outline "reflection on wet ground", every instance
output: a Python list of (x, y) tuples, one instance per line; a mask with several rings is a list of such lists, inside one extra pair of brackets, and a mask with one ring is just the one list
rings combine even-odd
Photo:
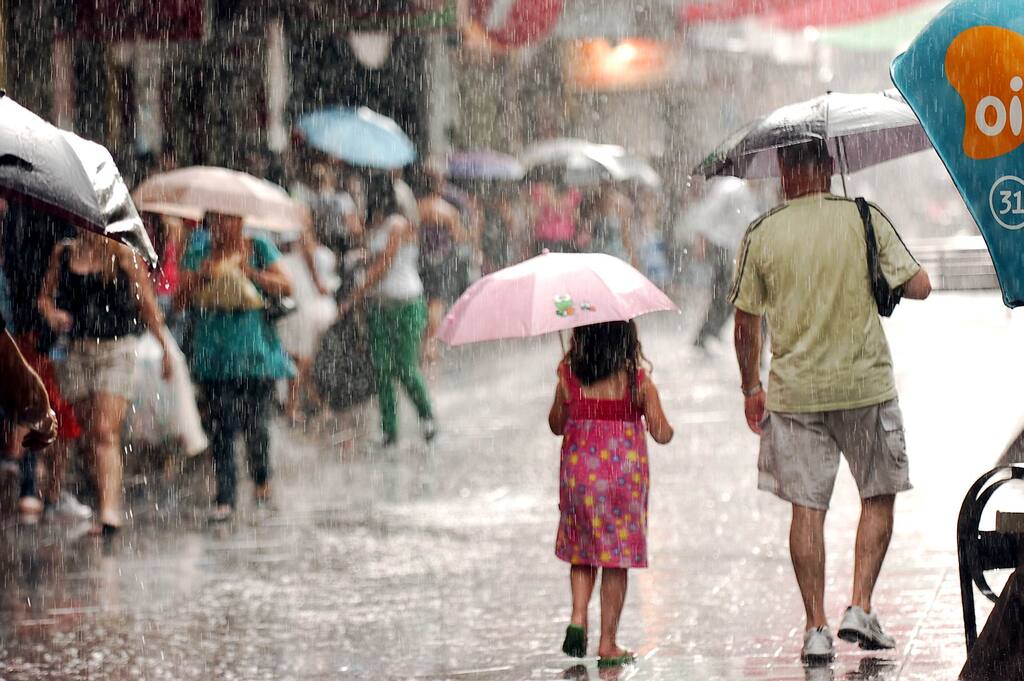
[[(802, 679), (882, 681), (953, 678), (964, 660), (952, 521), (966, 485), (995, 460), (1016, 418), (1008, 399), (1021, 379), (1000, 360), (1021, 342), (1016, 317), (1006, 317), (995, 296), (946, 296), (927, 306), (906, 305), (890, 324), (917, 490), (900, 499), (897, 530), (876, 599), (879, 616), (900, 644), (891, 654), (865, 653), (839, 642), (834, 665), (805, 668), (797, 660), (802, 617), (785, 543), (789, 512), (779, 501), (755, 491), (755, 442), (742, 425), (733, 360), (725, 344), (704, 356), (691, 351), (670, 317), (646, 322), (642, 334), (670, 415), (677, 421), (677, 442), (652, 451), (651, 568), (633, 573), (620, 639), (639, 653), (638, 665), (599, 672), (592, 657), (577, 665), (557, 651), (568, 612), (567, 569), (551, 555), (557, 512), (557, 442), (543, 428), (558, 347), (555, 339), (449, 352), (435, 387), (445, 431), (429, 449), (411, 438), (387, 453), (364, 447), (341, 451), (322, 437), (276, 430), (277, 510), (264, 514), (246, 510), (226, 527), (208, 528), (199, 520), (207, 499), (158, 491), (135, 501), (135, 524), (109, 546), (74, 537), (68, 526), (8, 529), (0, 539), (0, 659), (5, 679), (477, 679), (489, 681), (532, 679)], [(828, 608), (837, 618), (847, 603), (857, 505), (853, 483), (843, 477), (828, 522), (829, 551)], [(951, 331), (942, 321), (954, 314), (966, 322)], [(949, 363), (950, 348), (975, 348)], [(985, 377), (986, 394), (976, 389), (978, 375)]]

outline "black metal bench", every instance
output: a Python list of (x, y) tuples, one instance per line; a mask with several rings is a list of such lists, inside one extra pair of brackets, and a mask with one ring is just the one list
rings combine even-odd
[(965, 497), (959, 516), (957, 528), (957, 540), (961, 593), (967, 650), (972, 648), (978, 638), (974, 596), (974, 586), (994, 603), (998, 598), (989, 585), (985, 574), (988, 570), (1015, 568), (1020, 565), (1021, 535), (990, 530), (982, 531), (979, 526), (984, 509), (996, 491), (1010, 481), (1024, 481), (1024, 464), (996, 467), (980, 477), (972, 486)]

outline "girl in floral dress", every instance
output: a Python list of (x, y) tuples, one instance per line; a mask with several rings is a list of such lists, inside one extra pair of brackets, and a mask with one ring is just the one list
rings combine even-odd
[(574, 329), (569, 351), (557, 370), (559, 379), (548, 420), (553, 434), (564, 436), (561, 454), (559, 505), (561, 516), (556, 540), (555, 555), (570, 564), (572, 614), (562, 649), (568, 656), (585, 657), (587, 646), (587, 607), (601, 569), (601, 624), (598, 667), (611, 667), (633, 662), (634, 654), (617, 646), (616, 635), (627, 587), (627, 569), (647, 567), (646, 534), (649, 477), (645, 428), (659, 444), (669, 443), (674, 433), (663, 412), (656, 387), (640, 366), (643, 356), (635, 324), (631, 321), (595, 324)]

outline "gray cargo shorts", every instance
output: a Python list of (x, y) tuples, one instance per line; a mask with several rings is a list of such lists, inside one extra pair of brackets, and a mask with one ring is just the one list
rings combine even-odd
[(814, 509), (827, 510), (833, 491), (839, 465), (840, 453), (844, 455), (863, 499), (911, 490), (902, 416), (897, 398), (877, 405), (854, 409), (806, 413), (770, 412), (762, 432), (758, 465), (759, 475), (758, 488), (772, 493), (789, 502)]

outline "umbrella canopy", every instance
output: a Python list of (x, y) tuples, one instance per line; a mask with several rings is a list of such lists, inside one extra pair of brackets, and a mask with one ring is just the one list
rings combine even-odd
[(516, 158), (510, 155), (492, 151), (469, 151), (452, 153), (448, 156), (446, 173), (449, 178), (457, 180), (514, 181), (522, 179), (525, 173), (525, 168)]
[(101, 145), (81, 138), (71, 133), (62, 131), (78, 157), (91, 181), (96, 199), (105, 223), (103, 234), (132, 248), (152, 264), (156, 264), (158, 259), (130, 193), (109, 151)]
[(830, 93), (807, 101), (785, 106), (750, 124), (732, 135), (694, 169), (694, 173), (710, 177), (716, 175), (731, 175), (748, 179), (777, 177), (779, 173), (776, 149), (816, 139), (826, 140), (834, 158), (841, 160), (837, 170), (852, 172), (886, 161), (930, 148), (931, 144), (910, 107), (905, 103), (883, 93), (848, 94), (844, 93)]
[(299, 231), (310, 222), (309, 210), (302, 204), (294, 200), (278, 185), (242, 172), (216, 167), (197, 166), (178, 169), (149, 177), (136, 189), (135, 198), (141, 210), (199, 221), (208, 211), (241, 216), (248, 227), (278, 231)]
[(441, 326), (437, 336), (450, 345), (501, 339), (529, 337), (601, 322), (629, 320), (648, 312), (674, 310), (676, 306), (663, 292), (629, 264), (610, 255), (545, 253), (514, 266), (492, 273), (473, 284), (452, 307)]
[(809, 26), (823, 27), (862, 22), (887, 16), (905, 9), (916, 8), (930, 0), (773, 0), (769, 2), (762, 0), (724, 0), (714, 3), (685, 3), (680, 7), (679, 16), (683, 23), (736, 20), (749, 15), (761, 15), (778, 27), (796, 30)]
[(657, 172), (643, 159), (626, 151), (623, 147), (616, 145), (591, 143), (584, 140), (569, 138), (557, 138), (536, 143), (525, 150), (520, 157), (527, 169), (527, 179), (559, 179), (569, 185), (592, 185), (604, 181), (635, 181), (653, 188), (661, 187), (661, 180)]
[(398, 125), (391, 119), (365, 107), (355, 108), (338, 107), (308, 114), (299, 119), (298, 127), (309, 144), (322, 151), (350, 164), (380, 169), (396, 169), (412, 163), (417, 157), (415, 146)]
[(1024, 60), (1024, 36), (1019, 3), (990, 0), (958, 0), (950, 4), (892, 64), (892, 79), (918, 116), (979, 227), (992, 256), (1006, 306), (1013, 307), (1024, 305), (1024, 159), (1020, 102), (1024, 81), (1021, 65)]
[(153, 264), (157, 257), (113, 159), (104, 147), (57, 128), (19, 105), (0, 91), (0, 196), (27, 204), (80, 228), (96, 232), (132, 247)]

